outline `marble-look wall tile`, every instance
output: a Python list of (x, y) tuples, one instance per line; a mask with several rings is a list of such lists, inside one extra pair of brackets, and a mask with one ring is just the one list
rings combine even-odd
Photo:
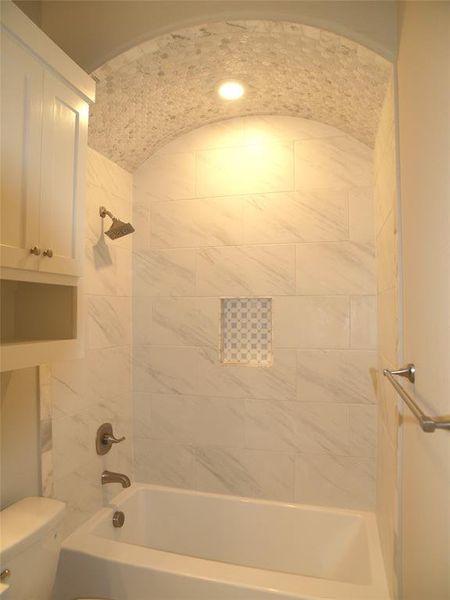
[(357, 242), (374, 244), (375, 238), (375, 224), (374, 211), (373, 186), (365, 188), (353, 188), (349, 190), (349, 226), (350, 240)]
[(354, 296), (350, 298), (351, 320), (351, 346), (355, 348), (377, 349), (377, 303), (376, 296)]
[(116, 267), (115, 271), (116, 283), (116, 295), (119, 296), (130, 297), (132, 294), (132, 256), (130, 250), (118, 247), (115, 250), (115, 261)]
[(403, 416), (403, 410), (402, 402), (395, 390), (386, 378), (381, 375), (382, 368), (396, 368), (385, 359), (385, 358), (379, 355), (379, 382), (377, 388), (377, 393), (379, 421), (381, 421), (391, 442), (392, 446), (395, 450), (398, 446), (400, 441), (399, 436), (399, 430)]
[(68, 535), (90, 517), (103, 506), (103, 495), (101, 485), (99, 485), (101, 471), (98, 465), (90, 460), (69, 473), (55, 479), (54, 488), (55, 497), (66, 502), (66, 511), (64, 520), (62, 533), (64, 537)]
[(134, 454), (136, 481), (143, 482), (150, 482), (156, 484), (174, 487), (191, 488), (195, 488), (195, 477), (194, 454), (192, 448), (154, 440), (137, 438), (135, 441)]
[(191, 152), (219, 148), (234, 147), (242, 145), (246, 142), (245, 129), (245, 123), (246, 119), (241, 119), (237, 116), (236, 118), (219, 121), (212, 123), (206, 127), (201, 127), (178, 137), (162, 147), (157, 152), (158, 156), (183, 152)]
[(45, 497), (52, 497), (54, 494), (54, 476), (53, 453), (53, 417), (51, 375), (51, 370), (49, 365), (39, 365), (38, 370), (39, 402), (39, 441), (40, 459), (41, 481), (41, 494)]
[(272, 245), (268, 246), (245, 246), (222, 248), (210, 248), (200, 249), (197, 254), (197, 294), (203, 296), (227, 296), (270, 295), (291, 294), (295, 292), (295, 247), (287, 245)]
[(274, 334), (274, 345), (280, 347), (304, 348), (308, 349), (317, 348), (345, 348), (349, 346), (350, 326), (350, 307), (349, 298), (345, 296), (304, 296), (294, 297), (287, 296), (274, 298), (273, 306)]
[(90, 430), (89, 425), (88, 413), (84, 412), (75, 415), (62, 417), (53, 421), (53, 442), (55, 451), (53, 460), (56, 479), (64, 477), (83, 465), (88, 462), (93, 441), (89, 435)]
[(309, 455), (307, 456), (297, 456), (295, 464), (295, 500), (301, 503), (334, 506), (338, 505), (356, 509), (373, 510), (375, 491), (374, 458), (358, 458), (334, 455)]
[(132, 300), (132, 318), (133, 322), (132, 331), (133, 346), (148, 345), (152, 344), (152, 306), (153, 298), (145, 296), (135, 296)]
[(397, 186), (397, 160), (394, 82), (391, 78), (387, 91), (376, 137), (374, 170), (375, 174), (375, 200), (378, 304), (378, 381), (377, 392), (378, 416), (377, 487), (376, 507), (378, 524), (387, 577), (392, 597), (398, 598), (398, 589), (400, 556), (398, 543), (399, 531), (398, 515), (400, 503), (400, 485), (397, 467), (398, 459), (398, 436), (400, 424), (397, 394), (388, 381), (382, 375), (382, 368), (397, 368), (401, 361), (400, 350), (400, 334), (399, 251), (397, 220), (398, 191)]
[[(207, 491), (291, 501), (304, 492), (307, 502), (361, 508), (373, 504), (375, 410), (371, 369), (377, 366), (374, 335), (375, 309), (374, 237), (371, 186), (371, 151), (334, 128), (308, 120), (266, 116), (241, 118), (191, 132), (159, 150), (156, 156), (140, 167), (135, 179), (136, 215), (146, 232), (134, 238), (133, 359), (135, 462), (138, 480)], [(273, 364), (264, 368), (220, 363), (220, 299), (245, 297), (272, 297)], [(311, 473), (302, 477), (301, 488), (293, 482), (302, 460), (311, 467)], [(333, 460), (344, 477), (334, 484)], [(192, 179), (192, 155), (197, 166)]]
[(51, 385), (52, 411), (54, 418), (76, 415), (86, 409), (90, 401), (87, 382), (87, 371), (84, 359), (53, 363), (51, 367), (52, 374)]
[(282, 401), (278, 400), (245, 400), (245, 437), (246, 447), (253, 449), (290, 452), (296, 452), (300, 450), (301, 446), (297, 431), (297, 422), (295, 417), (296, 403), (290, 402)]
[(41, 451), (41, 493), (43, 497), (54, 497), (55, 492), (54, 481), (54, 473), (53, 454), (53, 450)]
[(150, 208), (152, 200), (152, 197), (143, 190), (135, 185), (133, 185), (132, 208), (132, 223), (135, 229), (132, 237), (131, 238), (133, 251), (142, 250), (148, 250), (150, 247)]
[(53, 414), (52, 399), (51, 394), (52, 374), (49, 365), (44, 364), (38, 366), (39, 395), (39, 399), (40, 421), (51, 420)]
[(374, 192), (375, 198), (375, 209), (376, 231), (379, 231), (391, 210), (397, 206), (397, 171), (395, 111), (394, 84), (391, 78), (387, 88), (375, 142), (374, 155), (374, 164), (375, 186)]
[(132, 186), (133, 176), (128, 172), (92, 148), (88, 148), (87, 173), (87, 182), (88, 186), (93, 186), (104, 189), (127, 201), (131, 207), (130, 194)]
[(133, 436), (134, 434), (133, 444), (138, 438), (151, 439), (151, 420), (152, 416), (151, 405), (152, 394), (148, 392), (141, 392), (133, 391)]
[(394, 211), (391, 211), (388, 216), (377, 236), (376, 246), (377, 252), (377, 277), (378, 293), (390, 288), (396, 287), (398, 274), (397, 267), (397, 249), (398, 239), (397, 234), (396, 215)]
[(147, 392), (173, 394), (189, 394), (196, 393), (198, 387), (197, 383), (198, 379), (197, 374), (199, 351), (195, 348), (135, 346), (133, 358), (133, 387), (135, 392)]
[(217, 348), (219, 343), (219, 331), (220, 301), (216, 298), (180, 298), (152, 298), (151, 303), (151, 321), (149, 331), (149, 343), (156, 345), (183, 346), (209, 346)]
[(220, 493), (225, 493), (285, 501), (293, 501), (293, 470), (294, 464), (293, 457), (288, 454), (268, 452), (256, 450), (221, 448), (197, 448), (195, 455), (195, 473), (197, 489), (209, 492)]
[(350, 448), (349, 452), (352, 456), (367, 457), (376, 457), (377, 427), (377, 405), (349, 405)]
[(260, 115), (258, 116), (253, 116), (243, 119), (244, 133), (244, 141), (250, 143), (254, 143), (276, 139), (289, 141), (296, 140), (328, 138), (333, 138), (342, 135), (340, 130), (321, 122), (310, 119), (300, 119), (295, 117), (283, 116), (271, 116)]
[(242, 239), (242, 200), (238, 197), (225, 197), (188, 200), (173, 202), (155, 202), (151, 204), (150, 210), (151, 246), (157, 248), (195, 247), (233, 245), (241, 243)]
[(374, 379), (376, 368), (376, 353), (372, 351), (356, 350), (306, 350), (297, 352), (297, 391), (299, 400), (307, 402), (321, 401), (365, 404), (374, 402)]
[(86, 294), (110, 296), (131, 296), (131, 253), (129, 249), (118, 247), (106, 242), (105, 235), (94, 244), (91, 243), (86, 246), (85, 259), (84, 291)]
[(375, 294), (375, 259), (373, 246), (350, 242), (338, 242), (336, 243), (322, 243), (300, 244), (296, 246), (297, 293), (314, 295), (327, 294)]
[(310, 454), (349, 454), (349, 414), (347, 405), (331, 405), (327, 403), (310, 403), (246, 400), (246, 444), (249, 448)]
[(240, 398), (251, 398), (289, 400), (294, 400), (296, 392), (296, 358), (294, 350), (274, 350), (273, 367), (253, 367), (231, 364), (223, 365), (220, 361), (220, 354), (218, 350), (213, 348), (202, 348), (198, 354), (198, 393), (207, 395)]
[(347, 192), (343, 190), (320, 190), (313, 192), (291, 192), (264, 194), (256, 194), (243, 198), (243, 242), (249, 244), (257, 243), (261, 244), (274, 243), (278, 244), (317, 241), (335, 241), (348, 239), (348, 207)]
[[(221, 196), (228, 196), (237, 194), (264, 193), (275, 191), (286, 191), (294, 189), (293, 165), (293, 148), (292, 143), (274, 141), (269, 143), (260, 143), (229, 148), (220, 148), (197, 152), (196, 177), (198, 197)], [(264, 168), (260, 169), (263, 163)]]
[(345, 189), (352, 186), (361, 187), (372, 185), (371, 151), (366, 146), (347, 136), (333, 138), (306, 140), (295, 142), (295, 189), (300, 190), (323, 189)]
[(305, 402), (299, 404), (297, 409), (298, 429), (302, 454), (318, 454), (345, 455), (349, 453), (349, 418), (347, 405), (343, 405), (315, 402)]
[(215, 398), (203, 396), (167, 395), (160, 395), (154, 394), (151, 398), (151, 415), (150, 437), (155, 440), (168, 441), (189, 445), (210, 446), (243, 447), (245, 438), (244, 433), (244, 403), (237, 399)]
[(378, 345), (380, 357), (383, 357), (394, 369), (398, 361), (400, 341), (399, 338), (399, 301), (397, 288), (395, 287), (380, 292), (377, 297), (378, 301)]
[(89, 296), (87, 299), (87, 344), (88, 348), (93, 349), (105, 348), (114, 346), (127, 345), (131, 344), (131, 333), (130, 329), (131, 315), (131, 301), (129, 297)]
[(195, 250), (175, 249), (176, 250), (152, 250), (135, 252), (133, 260), (133, 293), (134, 297), (143, 296), (182, 296), (195, 294)]
[(126, 392), (131, 389), (131, 359), (130, 348), (127, 346), (117, 346), (109, 348), (90, 350), (86, 352), (86, 363), (87, 385), (90, 394), (94, 394), (102, 398), (110, 398)]
[(392, 150), (395, 146), (393, 138), (392, 140), (392, 146), (383, 157), (381, 162), (375, 172), (375, 188), (374, 192), (375, 200), (375, 205), (374, 209), (375, 217), (376, 231), (379, 231), (392, 209), (396, 207), (397, 199), (397, 178), (396, 159), (395, 154)]
[(161, 156), (154, 156), (137, 169), (134, 174), (134, 184), (139, 188), (143, 189), (156, 198), (163, 200), (174, 200), (195, 197), (195, 153), (180, 153)]
[(117, 294), (117, 264), (116, 259), (117, 249), (107, 244), (103, 238), (93, 243), (87, 244), (85, 248), (84, 283), (86, 294), (112, 296)]
[(397, 464), (397, 446), (392, 444), (382, 421), (378, 419), (378, 446), (376, 476), (377, 493), (376, 498), (376, 511), (381, 544), (388, 582), (393, 597), (398, 598), (398, 542), (399, 537), (398, 522), (398, 496), (400, 492), (399, 483), (399, 475)]
[[(103, 204), (123, 220), (132, 220), (132, 176), (94, 151), (88, 149), (88, 157), (85, 253), (86, 261), (82, 289), (86, 316), (84, 324), (85, 357), (77, 360), (52, 363), (49, 368), (47, 387), (51, 398), (51, 425), (53, 456), (50, 464), (48, 450), (42, 453), (42, 474), (45, 494), (58, 498), (68, 503), (62, 534), (67, 535), (110, 500), (117, 492), (116, 485), (106, 489), (101, 484), (101, 471), (106, 468), (126, 473), (133, 478), (131, 412), (131, 294), (131, 254), (132, 236), (114, 242), (104, 236), (103, 229), (109, 223), (99, 218), (98, 205)], [(112, 422), (116, 435), (125, 435), (127, 439), (108, 456), (100, 457), (95, 452), (95, 437), (97, 429), (102, 422)], [(44, 430), (50, 432), (49, 420)]]

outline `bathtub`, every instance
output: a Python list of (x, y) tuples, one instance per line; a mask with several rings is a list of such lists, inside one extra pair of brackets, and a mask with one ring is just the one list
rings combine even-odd
[[(116, 600), (269, 600), (287, 598), (302, 600), (330, 599), (339, 600), (389, 599), (374, 515), (366, 512), (325, 508), (268, 501), (189, 491), (135, 483), (116, 497), (110, 507), (101, 510), (63, 542), (55, 590), (55, 600), (72, 600), (79, 597), (106, 598)], [(121, 528), (113, 528), (112, 517), (116, 509), (125, 513), (125, 525)]]

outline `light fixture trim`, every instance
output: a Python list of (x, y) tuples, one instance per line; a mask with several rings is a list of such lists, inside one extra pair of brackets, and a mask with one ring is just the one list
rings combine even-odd
[(217, 90), (218, 95), (223, 99), (229, 101), (237, 100), (243, 97), (245, 93), (245, 87), (240, 81), (232, 79), (228, 79), (230, 80), (225, 80), (219, 83)]

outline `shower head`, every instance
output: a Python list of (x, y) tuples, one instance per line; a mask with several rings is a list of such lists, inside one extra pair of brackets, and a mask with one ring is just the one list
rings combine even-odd
[(117, 218), (109, 211), (105, 207), (101, 206), (99, 210), (99, 213), (102, 218), (105, 218), (105, 216), (109, 216), (112, 220), (112, 224), (108, 231), (104, 233), (113, 240), (124, 236), (134, 232), (135, 230), (131, 223), (126, 223)]

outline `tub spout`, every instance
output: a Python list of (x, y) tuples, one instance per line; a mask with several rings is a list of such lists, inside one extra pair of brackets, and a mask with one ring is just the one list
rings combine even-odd
[(106, 470), (102, 472), (101, 481), (102, 485), (109, 483), (120, 483), (124, 489), (125, 488), (130, 487), (131, 483), (129, 477), (124, 474), (120, 473), (113, 472)]

